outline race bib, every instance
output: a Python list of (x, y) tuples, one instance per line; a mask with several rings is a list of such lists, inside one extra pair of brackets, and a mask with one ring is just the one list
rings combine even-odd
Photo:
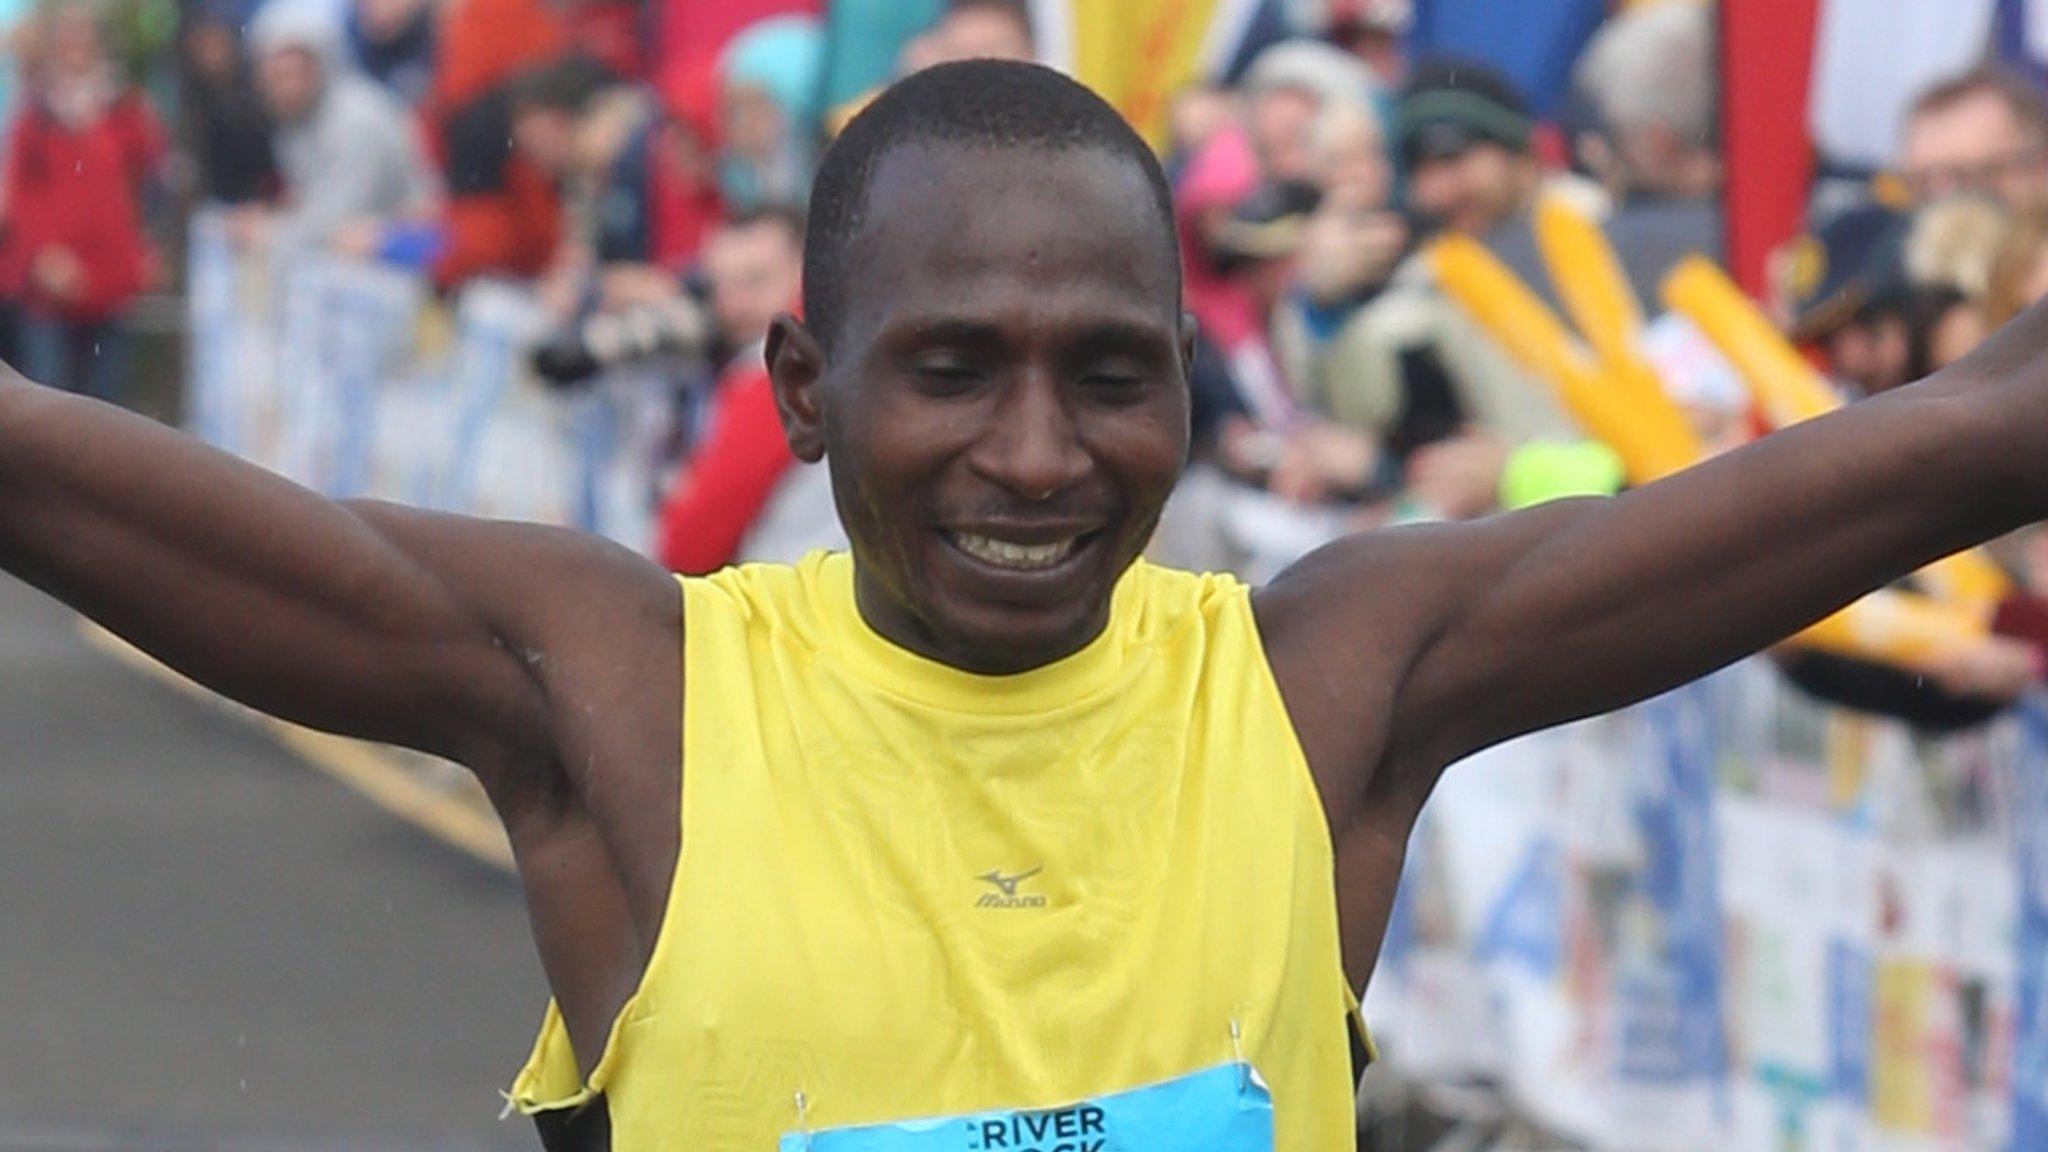
[(779, 1152), (1182, 1152), (1273, 1152), (1272, 1096), (1248, 1064), (1229, 1063), (1158, 1084), (1054, 1108), (1030, 1110), (997, 1110), (961, 1116), (784, 1134), (779, 1141)]

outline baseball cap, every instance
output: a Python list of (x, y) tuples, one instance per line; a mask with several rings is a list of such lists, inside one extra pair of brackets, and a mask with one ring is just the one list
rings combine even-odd
[(1488, 66), (1464, 61), (1440, 59), (1420, 64), (1404, 88), (1395, 112), (1393, 140), (1397, 154), (1407, 166), (1429, 159), (1455, 156), (1479, 144), (1492, 143), (1515, 152), (1529, 151), (1533, 123), (1518, 94), (1506, 79)]
[(1792, 305), (1791, 338), (1801, 342), (1818, 338), (1843, 325), (1903, 278), (1902, 249), (1908, 222), (1906, 215), (1882, 206), (1869, 205), (1847, 209), (1832, 216), (1811, 233), (1790, 243), (1783, 258), (1784, 290)]

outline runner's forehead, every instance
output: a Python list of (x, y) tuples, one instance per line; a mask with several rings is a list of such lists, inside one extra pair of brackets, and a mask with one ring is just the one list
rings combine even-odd
[(854, 326), (872, 332), (917, 316), (953, 318), (1028, 305), (1034, 310), (1091, 313), (1104, 323), (1172, 330), (1179, 314), (1178, 254), (1144, 174), (1134, 162), (1104, 150), (991, 149), (941, 145), (901, 147), (884, 158), (870, 186), (865, 224), (853, 244), (852, 281), (878, 290), (854, 293), (847, 316)]

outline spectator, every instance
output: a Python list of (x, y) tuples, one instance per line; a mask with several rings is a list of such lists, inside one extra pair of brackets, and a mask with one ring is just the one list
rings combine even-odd
[(814, 105), (824, 48), (819, 23), (809, 17), (791, 16), (762, 21), (740, 33), (728, 46), (721, 62), (721, 133), (724, 150), (720, 171), (720, 191), (726, 204), (742, 210), (773, 204), (801, 204), (807, 197), (819, 111)]
[(1391, 181), (1376, 123), (1362, 106), (1326, 111), (1313, 133), (1322, 200), (1308, 227), (1297, 285), (1276, 315), (1276, 343), (1305, 407), (1317, 414), (1293, 431), (1268, 484), (1281, 495), (1380, 501), (1395, 497), (1409, 513), (1461, 518), (1489, 512), (1500, 499), (1502, 474), (1516, 444), (1569, 431), (1543, 394), (1490, 359), (1491, 347), (1459, 331), (1457, 315), (1426, 290), (1386, 290), (1409, 241), (1406, 226), (1386, 205)]
[(229, 206), (249, 204), (274, 195), (277, 177), (271, 141), (272, 126), (259, 94), (239, 35), (228, 14), (209, 4), (193, 9), (183, 33), (187, 109), (191, 152), (197, 163), (200, 197), (210, 203)]
[(437, 126), (448, 198), (445, 216), (446, 246), (433, 267), (435, 280), (450, 288), (482, 273), (534, 278), (546, 271), (556, 255), (561, 241), (561, 200), (552, 177), (514, 150), (513, 83), (507, 82), (488, 90)]
[(1840, 214), (1801, 245), (1806, 255), (1794, 261), (1809, 270), (1804, 282), (1793, 284), (1793, 339), (1820, 348), (1840, 389), (1851, 399), (1880, 394), (1918, 379), (1969, 350), (1983, 334), (1983, 327), (1968, 295), (1954, 284), (1919, 281), (1910, 276), (1906, 252), (1915, 221), (1886, 209), (1871, 207)]
[(536, 175), (557, 207), (551, 224), (556, 240), (554, 250), (547, 254), (541, 294), (544, 305), (558, 319), (569, 319), (583, 308), (593, 276), (604, 180), (622, 139), (617, 122), (632, 115), (638, 97), (619, 87), (611, 74), (587, 58), (571, 56), (521, 75), (506, 88), (512, 160)]
[[(1324, 110), (1310, 129), (1309, 146), (1312, 171), (1321, 199), (1311, 221), (1302, 273), (1302, 287), (1308, 297), (1327, 303), (1382, 284), (1391, 272), (1393, 263), (1405, 252), (1408, 238), (1405, 222), (1391, 210), (1392, 172), (1386, 157), (1380, 122), (1367, 105), (1337, 105)], [(1339, 226), (1354, 224), (1373, 226), (1363, 229)]]
[(1578, 70), (1577, 84), (1599, 120), (1589, 145), (1591, 167), (1603, 177), (1616, 206), (1604, 225), (1639, 300), (1654, 305), (1664, 278), (1683, 256), (1697, 253), (1721, 261), (1721, 164), (1715, 149), (1716, 67), (1712, 11), (1693, 0), (1655, 0), (1631, 7), (1611, 21), (1591, 42)]
[(435, 45), (434, 11), (428, 0), (354, 0), (347, 13), (346, 33), (354, 60), (363, 73), (384, 86), (408, 106), (419, 107), (426, 101), (432, 88)]
[[(1405, 222), (1390, 208), (1392, 173), (1386, 159), (1380, 122), (1367, 105), (1356, 103), (1324, 109), (1312, 126), (1308, 142), (1311, 170), (1319, 199), (1309, 220), (1294, 303), (1312, 306), (1319, 314), (1302, 318), (1314, 329), (1327, 331), (1349, 316), (1349, 305), (1360, 304), (1388, 278), (1396, 261), (1406, 253), (1408, 236)], [(1343, 308), (1346, 315), (1331, 315), (1332, 308)]]
[[(1478, 514), (1495, 506), (1502, 473), (1515, 447), (1533, 440), (1571, 437), (1573, 429), (1542, 384), (1525, 378), (1463, 315), (1430, 287), (1426, 268), (1411, 260), (1388, 276), (1383, 264), (1412, 238), (1384, 203), (1391, 180), (1377, 154), (1377, 127), (1364, 110), (1356, 108), (1317, 123), (1320, 175), (1329, 200), (1300, 289), (1277, 323), (1278, 341), (1305, 400), (1336, 424), (1373, 441), (1372, 487), (1382, 494), (1400, 486), (1421, 513), (1456, 517)], [(1482, 238), (1533, 286), (1547, 286), (1534, 245), (1530, 214), (1541, 178), (1528, 144), (1530, 125), (1505, 82), (1481, 67), (1440, 62), (1419, 67), (1396, 112), (1397, 144), (1411, 171), (1410, 195), (1421, 222)]]
[(165, 156), (162, 129), (142, 95), (127, 85), (104, 51), (100, 30), (89, 8), (69, 3), (48, 14), (28, 98), (10, 127), (0, 199), (6, 206), (9, 227), (0, 248), (0, 286), (21, 305), (20, 350), (28, 374), (48, 384), (116, 400), (124, 384), (126, 337), (120, 320), (127, 307), (155, 278), (155, 260), (142, 223), (142, 196)]
[(1261, 174), (1249, 135), (1235, 118), (1215, 129), (1187, 161), (1174, 188), (1177, 230), (1182, 253), (1185, 299), (1201, 330), (1211, 339), (1253, 412), (1265, 423), (1278, 424), (1288, 416), (1286, 389), (1266, 333), (1267, 321), (1248, 286), (1229, 267), (1214, 239), (1229, 222), (1234, 212), (1260, 188)]
[(278, 125), (276, 147), (283, 180), (282, 205), (276, 212), (249, 211), (237, 225), (245, 243), (267, 238), (287, 249), (322, 247), (362, 257), (376, 253), (397, 227), (426, 220), (437, 206), (438, 192), (408, 112), (393, 95), (345, 64), (339, 28), (317, 7), (294, 0), (281, 0), (264, 8), (250, 30), (264, 102)]
[(1362, 106), (1370, 91), (1361, 66), (1327, 46), (1296, 41), (1274, 45), (1255, 59), (1248, 73), (1249, 104), (1243, 116), (1209, 101), (1206, 116), (1188, 116), (1198, 106), (1184, 101), (1180, 107), (1185, 128), (1198, 129), (1203, 138), (1181, 164), (1175, 190), (1189, 308), (1218, 350), (1259, 423), (1275, 428), (1291, 417), (1291, 390), (1268, 337), (1272, 308), (1284, 294), (1298, 234), (1276, 247), (1273, 237), (1300, 230), (1314, 195), (1307, 149), (1308, 122), (1331, 102)]
[(716, 231), (704, 252), (703, 271), (710, 288), (711, 311), (724, 349), (731, 356), (742, 356), (764, 340), (774, 316), (793, 309), (801, 284), (803, 219), (794, 209), (765, 209), (737, 217)]
[(1368, 107), (1374, 92), (1370, 75), (1358, 61), (1331, 46), (1311, 41), (1289, 41), (1274, 45), (1257, 57), (1244, 78), (1248, 130), (1265, 179), (1276, 182), (1310, 181), (1314, 175), (1309, 146), (1309, 127), (1322, 110), (1338, 107), (1357, 108)]
[(673, 101), (660, 104), (643, 99), (609, 105), (585, 128), (585, 148), (602, 163), (595, 224), (595, 255), (599, 265), (634, 264), (661, 270), (670, 280), (695, 265), (703, 243), (723, 212), (717, 189), (716, 158), (704, 121)]
[(444, 220), (446, 243), (432, 269), (435, 281), (448, 288), (485, 273), (527, 277), (540, 275), (554, 258), (560, 238), (561, 202), (549, 177), (513, 154), (510, 85), (515, 78), (560, 59), (568, 52), (569, 30), (548, 0), (450, 0), (440, 14), (431, 91), (424, 111), (433, 151), (441, 165), (448, 198)]
[(2048, 211), (2048, 100), (2028, 79), (1987, 66), (1935, 85), (1915, 99), (1904, 122), (1900, 163), (1906, 185), (1917, 201), (1925, 201), (1959, 192), (1986, 193), (2018, 214)]
[[(606, 165), (609, 155), (593, 156), (584, 150), (586, 129), (612, 129), (620, 118), (637, 119), (642, 111), (636, 96), (618, 86), (614, 75), (586, 58), (571, 56), (521, 74), (508, 88), (512, 148), (516, 154), (558, 183)], [(623, 103), (606, 104), (606, 98), (615, 95), (625, 98)]]
[(1273, 317), (1274, 342), (1285, 372), (1305, 406), (1317, 414), (1310, 427), (1295, 430), (1267, 482), (1279, 494), (1299, 501), (1384, 494), (1398, 482), (1398, 458), (1382, 450), (1388, 437), (1400, 438), (1388, 419), (1365, 417), (1356, 401), (1358, 390), (1375, 386), (1360, 370), (1366, 366), (1346, 357), (1348, 334), (1384, 286), (1407, 249), (1407, 226), (1390, 208), (1391, 174), (1378, 121), (1367, 103), (1355, 101), (1322, 110), (1309, 132), (1309, 156), (1320, 199), (1305, 225), (1297, 276)]
[(684, 273), (695, 264), (699, 242), (720, 215), (709, 160), (691, 132), (659, 111), (644, 90), (610, 83), (608, 75), (581, 63), (546, 69), (516, 87), (514, 127), (520, 158), (565, 186), (564, 241), (542, 289), (542, 302), (556, 318), (567, 321), (535, 353), (535, 366), (545, 378), (562, 385), (575, 384), (618, 364), (655, 360), (679, 368), (696, 366), (704, 350), (709, 324), (698, 301), (684, 289)]
[(525, 77), (513, 90), (513, 134), (517, 156), (567, 190), (566, 234), (546, 295), (558, 315), (567, 317), (589, 303), (602, 313), (678, 302), (682, 276), (694, 263), (705, 233), (720, 215), (710, 152), (700, 145), (697, 131), (663, 112), (641, 88), (614, 84), (611, 75), (589, 62), (573, 59)]
[(731, 352), (719, 381), (705, 437), (672, 488), (661, 513), (658, 550), (665, 564), (680, 572), (706, 573), (740, 558), (793, 558), (838, 537), (823, 465), (799, 466), (784, 438), (761, 346), (774, 316), (798, 306), (802, 268), (802, 220), (794, 211), (770, 209), (737, 216), (715, 232), (706, 246), (704, 264), (720, 339)]
[[(1541, 184), (1541, 174), (1531, 147), (1533, 124), (1507, 81), (1481, 65), (1441, 60), (1420, 65), (1402, 95), (1396, 113), (1395, 145), (1408, 176), (1411, 205), (1430, 225), (1488, 241), (1520, 223), (1525, 226)], [(1517, 264), (1518, 273), (1532, 270)]]
[(1591, 216), (1606, 217), (1606, 197), (1598, 188), (1570, 174), (1545, 175), (1532, 148), (1534, 125), (1508, 81), (1481, 64), (1441, 59), (1420, 64), (1396, 107), (1394, 153), (1408, 176), (1408, 202), (1418, 227), (1461, 234), (1481, 241), (1526, 284), (1554, 305), (1556, 301), (1533, 234), (1533, 210), (1539, 195), (1561, 195), (1580, 203)]

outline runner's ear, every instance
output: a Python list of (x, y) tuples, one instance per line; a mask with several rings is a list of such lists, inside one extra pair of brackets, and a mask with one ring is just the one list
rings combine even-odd
[(823, 458), (822, 390), (825, 362), (823, 351), (815, 338), (796, 317), (786, 313), (777, 316), (771, 324), (766, 340), (765, 355), (778, 411), (791, 452), (804, 463), (816, 463)]

